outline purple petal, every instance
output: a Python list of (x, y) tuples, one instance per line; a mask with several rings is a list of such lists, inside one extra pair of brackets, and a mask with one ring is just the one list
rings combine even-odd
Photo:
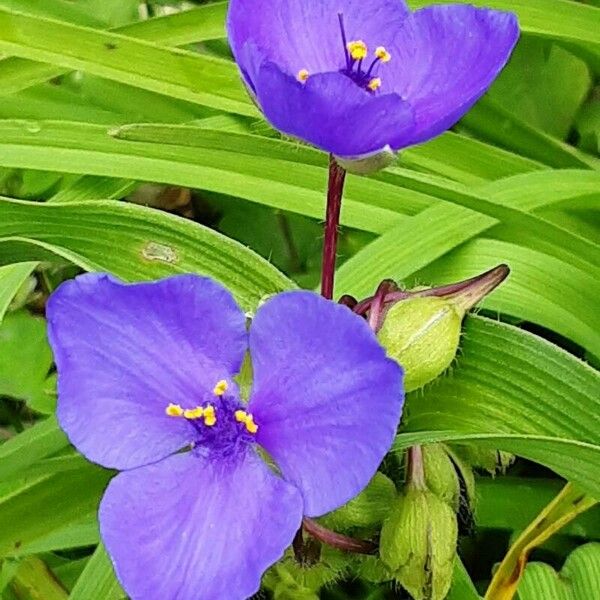
[(262, 573), (281, 556), (291, 543), (302, 519), (302, 500), (297, 489), (272, 473), (251, 449), (242, 460), (227, 463), (207, 461), (188, 453), (175, 455), (156, 464), (122, 473), (111, 481), (101, 503), (99, 517), (102, 538), (115, 566), (116, 573), (126, 592), (135, 600), (214, 600), (247, 598), (258, 590)]
[(411, 144), (425, 141), (441, 133), (456, 123), (487, 90), (507, 62), (519, 36), (519, 29), (516, 16), (510, 13), (478, 8), (467, 5), (440, 5), (421, 9), (406, 19), (391, 48), (392, 60), (385, 65), (384, 86), (386, 82), (414, 108), (416, 127), (410, 136), (399, 135), (391, 144), (395, 149)]
[(372, 94), (362, 89), (346, 76), (339, 73), (328, 73), (311, 76), (304, 85), (285, 74), (274, 63), (266, 63), (260, 70), (256, 88), (258, 101), (265, 115), (274, 127), (289, 135), (299, 138), (337, 156), (349, 158), (371, 154), (382, 150), (399, 134), (410, 136), (414, 127), (411, 107), (395, 94)]
[(106, 467), (128, 469), (159, 460), (188, 444), (193, 436), (193, 426), (184, 420), (166, 416), (165, 409), (169, 403), (179, 404), (184, 408), (191, 408), (209, 399), (217, 381), (230, 378), (239, 370), (247, 345), (244, 315), (227, 290), (209, 279), (191, 275), (179, 276), (151, 283), (124, 284), (106, 275), (89, 274), (65, 283), (52, 295), (48, 304), (49, 338), (54, 351), (58, 374), (58, 420), (73, 444), (89, 459)]
[(367, 485), (392, 443), (400, 415), (403, 398), (401, 367), (388, 358), (365, 321), (347, 309), (310, 292), (288, 292), (276, 296), (259, 309), (250, 329), (250, 350), (253, 363), (254, 381), (249, 407), (258, 426), (257, 440), (276, 461), (284, 477), (299, 487), (303, 495), (306, 515), (318, 516), (334, 509), (351, 499)]
[(243, 72), (251, 72), (247, 64), (247, 57), (243, 50), (245, 45), (250, 43), (260, 48), (266, 59), (275, 63), (287, 74), (295, 76), (302, 68), (313, 74), (339, 70), (345, 66), (345, 50), (341, 34), (338, 13), (343, 13), (347, 41), (360, 39), (366, 42), (370, 50), (389, 44), (409, 11), (404, 0), (380, 0), (376, 1), (349, 0), (231, 0), (229, 7), (227, 25), (229, 38), (236, 60)]

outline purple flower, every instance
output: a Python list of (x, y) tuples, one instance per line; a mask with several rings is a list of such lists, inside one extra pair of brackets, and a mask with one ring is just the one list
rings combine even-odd
[[(281, 293), (259, 308), (247, 333), (245, 316), (225, 289), (210, 279), (185, 274), (156, 282), (126, 285), (106, 275), (85, 275), (62, 285), (48, 302), (49, 334), (58, 370), (58, 420), (74, 445), (91, 461), (123, 471), (110, 482), (99, 508), (100, 533), (125, 589), (134, 600), (165, 600), (232, 599), (248, 597), (258, 590), (263, 571), (282, 556), (300, 526), (302, 515), (317, 516), (329, 512), (352, 498), (367, 484), (391, 444), (402, 406), (402, 373), (396, 363), (388, 359), (366, 323), (347, 309), (306, 291)], [(242, 402), (235, 379), (248, 349), (252, 360), (253, 380), (249, 403)], [(277, 465), (279, 475), (260, 457), (259, 445)]]
[(361, 159), (426, 141), (454, 125), (484, 93), (506, 63), (519, 36), (518, 21), (513, 14), (463, 5), (435, 5), (411, 13), (403, 0), (230, 0), (228, 31), (233, 52), (246, 84), (268, 120), (282, 132), (304, 140), (345, 160)]

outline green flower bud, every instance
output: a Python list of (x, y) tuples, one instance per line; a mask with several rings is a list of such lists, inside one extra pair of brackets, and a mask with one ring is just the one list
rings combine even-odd
[(408, 591), (415, 600), (444, 600), (450, 587), (455, 559), (458, 532), (455, 512), (444, 501), (429, 490), (421, 490), (409, 485), (404, 493), (396, 502), (381, 531), (380, 554), (382, 560), (393, 574), (394, 578)]
[(467, 311), (497, 287), (510, 274), (507, 265), (499, 266), (471, 279), (459, 283), (432, 289), (411, 290), (409, 298), (400, 299), (389, 308), (378, 331), (378, 336), (381, 343), (387, 350), (389, 355), (405, 368), (405, 390), (409, 392), (422, 387), (443, 373), (451, 364), (456, 354), (459, 344), (462, 320)]
[(422, 387), (443, 373), (454, 360), (459, 344), (461, 329), (461, 323), (464, 313), (452, 302), (439, 297), (432, 296), (411, 298), (397, 302), (388, 311), (378, 334), (379, 341), (386, 349), (389, 356), (403, 366), (405, 372), (404, 389), (408, 392)]
[(327, 527), (336, 531), (345, 531), (355, 528), (365, 529), (378, 527), (386, 517), (397, 496), (395, 485), (388, 477), (378, 471), (365, 489), (357, 496), (345, 505), (321, 518), (319, 522)]
[(442, 444), (431, 444), (422, 447), (425, 480), (427, 487), (434, 493), (448, 504), (455, 512), (458, 510), (460, 498), (460, 484), (456, 469), (453, 463)]

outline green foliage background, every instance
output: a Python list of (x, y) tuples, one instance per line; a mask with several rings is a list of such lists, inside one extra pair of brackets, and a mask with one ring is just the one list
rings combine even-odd
[[(105, 270), (131, 281), (190, 271), (210, 275), (228, 286), (245, 309), (252, 311), (264, 295), (297, 286), (313, 288), (318, 281), (327, 156), (271, 131), (246, 95), (223, 38), (226, 3), (140, 2), (133, 0), (0, 0), (0, 275), (0, 478), (0, 598), (112, 600), (123, 597), (98, 539), (95, 509), (110, 474), (88, 463), (70, 449), (53, 416), (55, 382), (41, 314), (46, 294), (79, 270)], [(477, 479), (476, 536), (462, 540), (461, 555), (470, 575), (458, 564), (451, 600), (478, 598), (471, 580), (482, 590), (514, 533), (522, 529), (560, 488), (559, 475), (600, 499), (600, 385), (595, 367), (600, 356), (599, 148), (600, 140), (600, 8), (596, 0), (478, 0), (473, 3), (517, 12), (524, 33), (510, 64), (490, 91), (452, 132), (403, 153), (397, 165), (369, 178), (349, 176), (342, 217), (343, 232), (336, 294), (369, 295), (382, 278), (390, 277), (407, 285), (447, 283), (472, 276), (503, 261), (513, 269), (510, 279), (484, 302), (479, 315), (467, 319), (460, 354), (450, 373), (411, 397), (396, 449), (435, 440), (510, 452), (522, 457), (506, 477)], [(549, 592), (566, 556), (584, 541), (600, 539), (597, 510), (581, 517), (538, 554), (548, 565), (529, 568), (519, 598), (591, 599), (574, 589)], [(571, 556), (564, 567), (575, 581), (598, 566), (598, 544), (588, 544)], [(390, 588), (357, 584), (325, 591), (331, 597), (383, 598), (400, 593)], [(600, 593), (599, 581), (590, 579), (582, 589)], [(165, 4), (185, 5), (185, 11), (166, 14)]]

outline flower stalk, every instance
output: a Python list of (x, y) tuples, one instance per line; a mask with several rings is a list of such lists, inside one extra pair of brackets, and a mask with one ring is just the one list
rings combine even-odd
[(357, 554), (371, 554), (375, 553), (377, 549), (377, 545), (370, 541), (353, 538), (333, 531), (321, 525), (311, 518), (305, 517), (303, 520), (303, 527), (306, 532), (316, 539), (329, 546), (340, 550)]
[(321, 292), (322, 296), (328, 299), (333, 299), (334, 282), (338, 237), (338, 232), (341, 210), (341, 206), (346, 174), (346, 170), (339, 166), (334, 157), (330, 154), (329, 165), (329, 176), (327, 198), (326, 220), (325, 225), (322, 265)]
[(407, 450), (407, 483), (416, 489), (422, 491), (427, 489), (425, 474), (423, 452), (422, 446), (418, 445), (414, 445)]

